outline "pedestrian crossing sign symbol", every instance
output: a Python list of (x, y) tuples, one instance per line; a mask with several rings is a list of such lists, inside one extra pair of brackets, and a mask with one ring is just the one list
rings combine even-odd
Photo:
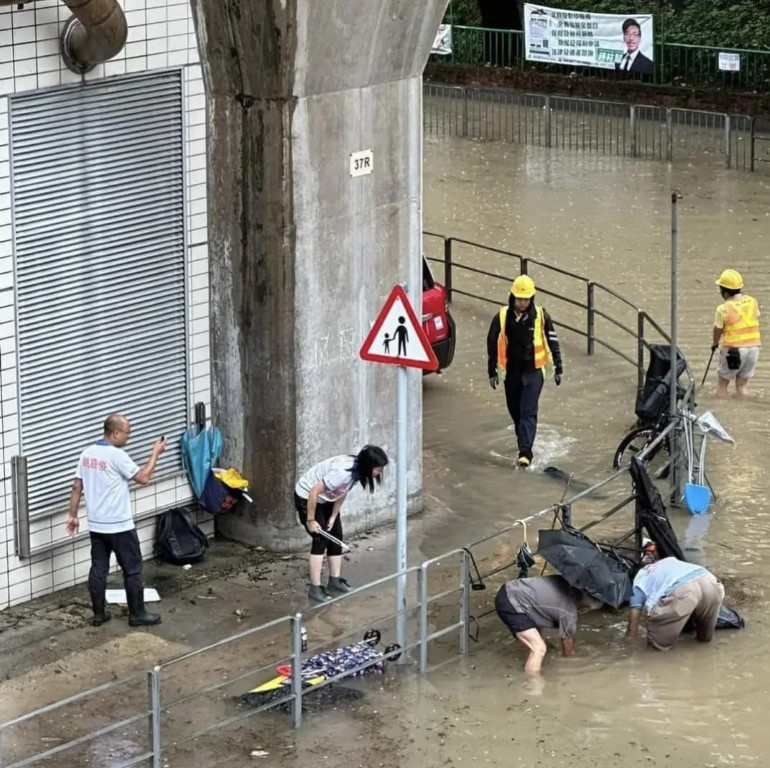
[(378, 315), (359, 352), (360, 357), (367, 361), (418, 368), (431, 371), (438, 369), (439, 365), (429, 341), (403, 288), (398, 284), (393, 289)]

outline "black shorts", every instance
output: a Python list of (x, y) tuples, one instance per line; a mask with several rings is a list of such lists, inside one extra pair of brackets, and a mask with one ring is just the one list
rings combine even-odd
[(495, 599), (495, 608), (501, 621), (506, 625), (514, 636), (520, 632), (538, 628), (536, 624), (528, 615), (514, 611), (507, 596), (505, 585), (503, 585), (498, 592)]
[[(342, 551), (340, 545), (335, 544), (319, 534), (311, 534), (307, 527), (307, 504), (308, 500), (301, 497), (295, 491), (295, 506), (300, 522), (308, 533), (312, 537), (311, 554), (315, 555), (342, 556)], [(327, 530), (328, 522), (333, 512), (334, 503), (330, 502), (320, 502), (316, 504), (315, 519), (323, 529)], [(341, 516), (338, 514), (334, 524), (328, 532), (339, 540), (343, 539)]]

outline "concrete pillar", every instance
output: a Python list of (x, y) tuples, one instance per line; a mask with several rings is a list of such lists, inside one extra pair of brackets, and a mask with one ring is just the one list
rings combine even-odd
[[(212, 413), (225, 436), (225, 462), (241, 468), (252, 483), (255, 505), (218, 521), (223, 535), (280, 550), (307, 545), (293, 510), (293, 485), (298, 472), (330, 454), (356, 452), (365, 442), (380, 444), (395, 458), (395, 370), (359, 361), (357, 350), (392, 285), (405, 279), (418, 314), (421, 308), (421, 251), (422, 73), (447, 0), (222, 0), (192, 0), (209, 106), (209, 239), (211, 266)], [(395, 511), (395, 467), (390, 468), (382, 490), (370, 497), (358, 488), (346, 502), (344, 520), (348, 532), (393, 519)], [(412, 510), (420, 508), (422, 428), (421, 374), (415, 371), (410, 380), (409, 500)], [(369, 148), (374, 151), (373, 174), (354, 178), (349, 175), (349, 154)]]

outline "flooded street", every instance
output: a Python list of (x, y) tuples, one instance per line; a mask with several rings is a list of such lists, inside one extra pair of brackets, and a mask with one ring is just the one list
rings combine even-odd
[[(699, 413), (711, 408), (738, 444), (711, 444), (707, 471), (718, 496), (707, 517), (694, 518), (684, 508), (670, 510), (672, 523), (690, 558), (712, 569), (725, 583), (728, 603), (743, 613), (748, 625), (743, 631), (719, 630), (710, 646), (685, 638), (670, 654), (647, 651), (643, 639), (624, 640), (626, 611), (594, 613), (580, 621), (576, 658), (562, 659), (554, 633), (541, 679), (529, 680), (523, 676), (524, 650), (490, 611), (499, 584), (517, 574), (512, 568), (487, 578), (485, 590), (472, 592), (472, 611), (479, 634), (466, 659), (459, 658), (457, 632), (430, 644), (428, 675), (417, 676), (414, 662), (349, 684), (365, 697), (336, 709), (307, 713), (302, 730), (292, 731), (288, 714), (276, 711), (237, 722), (163, 754), (163, 768), (265, 765), (298, 768), (340, 764), (354, 768), (433, 768), (470, 765), (593, 768), (597, 766), (760, 767), (770, 743), (765, 713), (770, 667), (766, 597), (770, 477), (766, 471), (770, 356), (761, 359), (749, 400), (715, 400), (715, 364), (697, 399)], [(770, 239), (770, 188), (760, 175), (660, 163), (460, 139), (425, 137), (424, 229), (505, 249), (600, 282), (650, 314), (666, 330), (669, 323), (670, 192), (681, 188), (679, 273), (680, 343), (699, 385), (709, 358), (714, 311), (720, 299), (713, 281), (726, 266), (738, 269), (762, 306), (770, 306), (770, 275), (765, 256)], [(476, 540), (563, 499), (564, 483), (548, 466), (575, 476), (569, 495), (610, 475), (613, 450), (635, 421), (636, 369), (600, 345), (589, 358), (584, 337), (560, 330), (566, 372), (562, 386), (545, 386), (531, 471), (513, 470), (516, 447), (502, 392), (489, 389), (484, 342), (495, 306), (457, 294), (451, 308), (459, 328), (455, 362), (443, 375), (424, 377), (424, 513), (409, 522), (411, 565)], [(127, 634), (116, 621), (102, 631), (89, 629), (93, 653), (64, 638), (73, 655), (14, 675), (0, 689), (5, 714), (10, 716), (175, 656), (269, 619), (307, 609), (304, 556), (284, 557), (253, 580), (244, 573), (224, 575), (208, 587), (193, 584), (163, 605), (164, 623), (156, 632)], [(165, 745), (225, 717), (243, 716), (237, 697), (261, 680), (247, 678), (254, 667), (287, 657), (287, 635), (272, 631), (164, 670), (162, 730)], [(59, 755), (42, 764), (65, 768), (115, 768), (146, 749), (146, 680), (122, 696), (143, 718), (75, 754)], [(391, 587), (306, 615), (311, 652), (393, 609)], [(69, 711), (5, 741), (19, 760), (34, 739), (57, 744), (120, 716), (120, 704), (105, 697), (71, 715)], [(356, 540), (344, 571), (356, 585), (393, 572), (393, 529)], [(560, 296), (541, 295), (554, 320), (585, 329), (585, 312), (558, 296), (585, 302), (586, 285), (533, 264), (529, 271), (541, 288)], [(580, 527), (631, 493), (627, 476), (574, 505), (574, 522)], [(473, 549), (483, 572), (511, 563), (523, 537), (517, 530)], [(509, 277), (518, 275), (518, 263), (456, 243), (455, 262)], [(458, 269), (453, 274), (455, 289), (506, 301), (509, 283)], [(597, 318), (596, 335), (635, 358), (636, 338)], [(597, 288), (597, 307), (636, 331), (636, 312)], [(633, 527), (630, 506), (592, 533), (610, 540)], [(457, 616), (456, 594), (429, 611), (433, 631), (449, 625)], [(457, 584), (456, 560), (436, 569), (431, 594)], [(526, 531), (530, 546), (537, 547), (537, 528), (552, 525), (548, 514)], [(189, 700), (185, 696), (215, 682), (218, 690)], [(427, 255), (441, 255), (440, 240), (425, 241)], [(385, 643), (393, 640), (392, 621), (381, 626)], [(248, 623), (233, 615), (236, 605), (246, 608)], [(433, 264), (436, 279), (443, 281), (442, 266)]]
[[(719, 497), (706, 520), (695, 520), (682, 508), (670, 512), (681, 541), (693, 545), (696, 558), (727, 582), (727, 600), (745, 614), (749, 626), (741, 632), (719, 631), (711, 647), (687, 641), (668, 655), (648, 651), (641, 642), (623, 640), (624, 614), (592, 615), (581, 632), (579, 658), (564, 660), (550, 653), (541, 687), (534, 691), (520, 674), (524, 655), (493, 615), (482, 626), (482, 639), (463, 672), (435, 673), (414, 685), (431, 686), (440, 703), (414, 704), (421, 717), (444, 711), (460, 715), (435, 762), (541, 765), (591, 765), (603, 757), (622, 765), (760, 765), (770, 743), (763, 707), (770, 678), (770, 664), (764, 652), (768, 630), (764, 587), (769, 573), (766, 449), (768, 442), (767, 401), (770, 367), (761, 363), (748, 401), (716, 401), (714, 367), (697, 398), (699, 411), (711, 408), (738, 443), (734, 448), (712, 443), (708, 471)], [(699, 384), (709, 357), (714, 310), (720, 300), (714, 281), (723, 268), (734, 267), (743, 273), (748, 289), (765, 306), (770, 292), (766, 254), (770, 236), (767, 181), (756, 175), (563, 152), (523, 146), (428, 137), (425, 148), (425, 229), (533, 257), (606, 284), (645, 310), (667, 330), (670, 317), (670, 191), (677, 186), (683, 192), (679, 218), (679, 342)], [(504, 522), (558, 500), (555, 490), (549, 498), (537, 469), (552, 463), (590, 482), (606, 476), (614, 447), (634, 420), (635, 370), (603, 349), (588, 359), (583, 340), (567, 331), (560, 335), (566, 348), (565, 383), (545, 389), (533, 476), (509, 469), (515, 450), (502, 396), (487, 388), (484, 341), (494, 307), (460, 296), (456, 302), (461, 349), (452, 371), (425, 386), (425, 445), (444, 477), (426, 479), (427, 488), (470, 515)], [(554, 317), (585, 327), (578, 312), (549, 296), (542, 300)], [(490, 290), (485, 278), (455, 272), (454, 288), (481, 293)], [(459, 260), (495, 272), (498, 259), (465, 249)], [(575, 508), (578, 525), (610, 505), (593, 503)], [(553, 288), (550, 274), (533, 266), (529, 272), (543, 288)], [(505, 301), (505, 284), (499, 283), (498, 298)], [(622, 348), (633, 355), (632, 338)], [(597, 325), (598, 336), (611, 333)], [(447, 480), (458, 488), (448, 493)]]

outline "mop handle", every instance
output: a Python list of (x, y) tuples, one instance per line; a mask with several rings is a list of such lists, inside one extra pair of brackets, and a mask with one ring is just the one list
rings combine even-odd
[(701, 385), (702, 388), (705, 384), (706, 380), (716, 349), (712, 349), (711, 352)]
[(342, 541), (323, 529), (321, 527), (317, 533), (333, 543), (341, 547), (344, 552), (349, 552), (351, 548)]

